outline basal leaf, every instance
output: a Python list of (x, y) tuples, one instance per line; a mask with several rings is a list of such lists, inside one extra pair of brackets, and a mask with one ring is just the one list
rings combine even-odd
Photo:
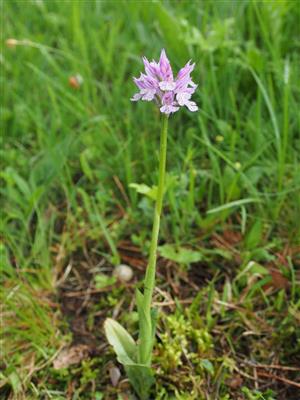
[(202, 258), (202, 254), (201, 252), (192, 250), (188, 248), (182, 247), (178, 247), (170, 244), (166, 244), (164, 245), (159, 247), (159, 251), (162, 257), (183, 264), (187, 264), (200, 261)]
[[(137, 349), (136, 343), (128, 332), (117, 322), (109, 318), (105, 320), (104, 327), (106, 335), (109, 342), (113, 347), (117, 355), (118, 361), (124, 365), (126, 372), (131, 384), (141, 400), (145, 400), (149, 399), (149, 391), (154, 382), (153, 373), (150, 366), (142, 363), (136, 363)], [(149, 333), (150, 343), (152, 343), (151, 326), (150, 322), (150, 331)], [(139, 291), (139, 302), (143, 300), (143, 296)], [(144, 313), (144, 308), (140, 307), (142, 316)], [(143, 325), (147, 319), (144, 315), (143, 320)]]
[(125, 369), (130, 382), (141, 400), (149, 400), (149, 394), (151, 387), (155, 381), (151, 368), (148, 366), (138, 364), (134, 365), (125, 366)]
[(135, 342), (131, 335), (116, 321), (107, 317), (104, 324), (105, 333), (108, 341), (113, 347), (117, 355), (118, 361), (124, 365), (131, 364), (135, 364), (136, 357), (137, 353), (137, 347)]

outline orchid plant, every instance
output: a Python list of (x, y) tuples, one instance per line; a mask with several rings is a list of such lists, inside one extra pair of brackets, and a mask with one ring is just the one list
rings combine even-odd
[(190, 75), (196, 65), (189, 61), (178, 73), (175, 80), (171, 66), (164, 49), (162, 49), (159, 62), (153, 61), (149, 62), (146, 57), (142, 57), (146, 73), (141, 73), (140, 78), (134, 78), (135, 83), (139, 90), (130, 100), (135, 101), (155, 101), (163, 115), (160, 142), (159, 169), (159, 177), (157, 191), (149, 259), (142, 292), (136, 288), (136, 299), (139, 323), (139, 335), (137, 343), (132, 337), (119, 323), (112, 319), (107, 318), (104, 325), (106, 335), (109, 342), (113, 347), (117, 355), (118, 361), (124, 366), (129, 379), (136, 392), (142, 400), (148, 399), (150, 390), (154, 382), (153, 373), (151, 367), (152, 353), (155, 336), (156, 316), (156, 310), (151, 307), (153, 293), (155, 285), (157, 250), (160, 222), (163, 201), (166, 165), (168, 121), (170, 114), (177, 112), (183, 105), (193, 112), (198, 110), (196, 103), (191, 98), (197, 87)]

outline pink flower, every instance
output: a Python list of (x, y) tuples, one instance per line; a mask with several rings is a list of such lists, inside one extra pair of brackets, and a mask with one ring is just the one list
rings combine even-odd
[(175, 80), (174, 81), (173, 72), (171, 66), (164, 49), (162, 49), (159, 62), (154, 61), (149, 62), (146, 57), (143, 57), (143, 61), (145, 69), (145, 74), (142, 72), (139, 78), (134, 78), (134, 81), (139, 90), (131, 99), (132, 101), (136, 101), (140, 100), (149, 101), (155, 100), (159, 106), (162, 113), (169, 114), (178, 111), (181, 106), (185, 106), (192, 112), (199, 110), (195, 102), (190, 100), (197, 87), (197, 86), (192, 80), (190, 75), (196, 65), (189, 62), (179, 71)]

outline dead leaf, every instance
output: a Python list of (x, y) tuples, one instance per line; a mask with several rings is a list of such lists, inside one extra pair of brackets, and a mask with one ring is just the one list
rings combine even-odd
[(269, 267), (269, 272), (271, 276), (272, 280), (270, 282), (263, 286), (264, 291), (268, 290), (269, 288), (278, 289), (288, 289), (289, 285), (289, 280), (285, 277), (283, 275), (278, 269), (270, 268)]
[(228, 229), (223, 231), (223, 238), (224, 238), (226, 242), (232, 246), (234, 246), (238, 244), (242, 241), (242, 235), (239, 231), (235, 231)]
[(278, 270), (272, 269), (270, 272), (270, 273), (272, 277), (272, 282), (273, 286), (277, 289), (279, 289), (284, 288), (282, 289), (288, 288), (289, 284), (289, 282), (287, 278), (283, 276), (283, 274)]
[(53, 365), (54, 369), (58, 369), (67, 368), (71, 365), (77, 364), (88, 357), (90, 352), (89, 346), (83, 344), (79, 344), (63, 349), (61, 351), (53, 362)]
[(239, 375), (237, 375), (233, 377), (229, 379), (228, 379), (226, 383), (233, 389), (237, 389), (237, 388), (241, 387), (242, 383), (243, 385), (243, 380), (241, 376)]

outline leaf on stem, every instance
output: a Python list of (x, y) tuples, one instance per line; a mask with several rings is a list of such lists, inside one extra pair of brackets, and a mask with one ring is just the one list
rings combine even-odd
[(145, 309), (145, 305), (144, 296), (137, 288), (136, 290), (136, 298), (139, 320), (139, 332), (140, 330), (139, 339), (138, 349), (139, 357), (139, 361), (143, 364), (150, 364), (151, 360), (152, 347), (153, 341), (151, 317), (150, 313)]
[(155, 201), (157, 196), (157, 186), (155, 186), (149, 187), (149, 186), (145, 184), (132, 183), (128, 186), (136, 190), (136, 192), (141, 194), (145, 195), (151, 199)]

